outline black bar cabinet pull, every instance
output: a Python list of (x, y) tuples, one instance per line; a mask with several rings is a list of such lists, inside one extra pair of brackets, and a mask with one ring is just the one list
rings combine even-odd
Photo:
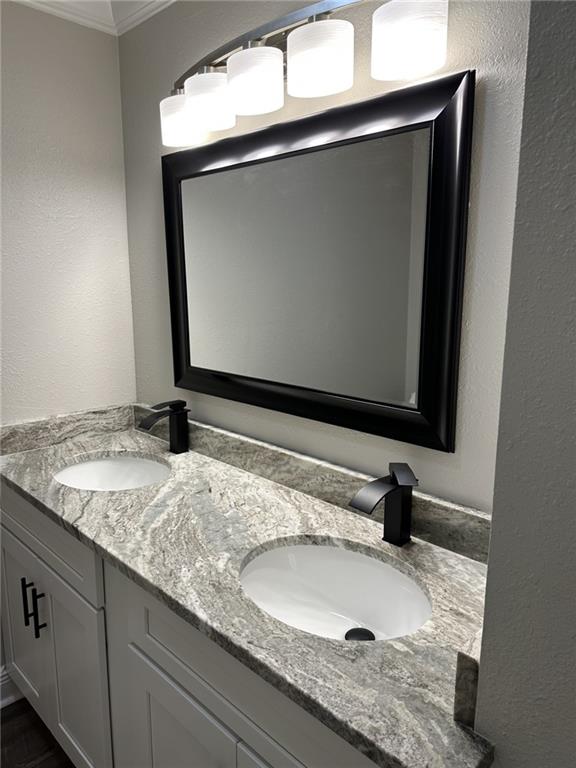
[[(29, 582), (23, 576), (20, 580), (22, 597), (24, 620), (25, 626), (30, 626), (30, 620), (33, 619), (34, 635), (36, 640), (40, 637), (40, 630), (47, 627), (47, 622), (40, 623), (39, 614), (39, 600), (45, 596), (45, 593), (39, 593), (35, 586), (33, 581)], [(28, 588), (32, 588), (31, 596), (32, 602), (32, 610), (30, 610), (28, 600)]]
[(39, 639), (40, 635), (40, 630), (47, 627), (47, 622), (40, 623), (39, 614), (39, 607), (38, 603), (41, 598), (45, 597), (45, 593), (39, 593), (34, 586), (32, 590), (33, 616), (34, 622), (34, 635), (35, 639)]
[(22, 601), (23, 606), (24, 622), (25, 626), (30, 626), (30, 620), (33, 616), (33, 612), (30, 611), (28, 603), (28, 594), (27, 592), (28, 588), (33, 587), (33, 582), (27, 582), (27, 578), (23, 577), (20, 580), (21, 585)]

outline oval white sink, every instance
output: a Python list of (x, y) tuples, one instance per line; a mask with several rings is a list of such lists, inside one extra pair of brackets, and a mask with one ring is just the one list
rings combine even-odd
[(70, 465), (54, 474), (54, 479), (60, 483), (78, 489), (96, 491), (115, 491), (133, 489), (161, 482), (167, 479), (170, 473), (170, 469), (166, 464), (150, 459), (134, 456), (121, 454), (87, 460)]
[(408, 576), (386, 563), (358, 552), (331, 546), (315, 545), (293, 545), (269, 550), (251, 560), (242, 571), (240, 577), (244, 591), (258, 606), (276, 619), (304, 631), (329, 638), (344, 640), (347, 632), (354, 628), (368, 629), (378, 641), (412, 634), (430, 618), (432, 611), (430, 602), (420, 587)]

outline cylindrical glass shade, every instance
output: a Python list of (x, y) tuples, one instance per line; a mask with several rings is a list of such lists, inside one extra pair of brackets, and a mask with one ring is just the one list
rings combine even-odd
[(373, 13), (372, 30), (371, 74), (373, 78), (379, 80), (406, 80), (425, 75), (442, 67), (446, 61), (448, 17), (448, 0), (391, 0)]
[(234, 127), (236, 120), (229, 93), (226, 73), (220, 72), (208, 72), (194, 75), (185, 81), (184, 88), (190, 111), (193, 119), (204, 126), (209, 131), (225, 130)]
[(284, 71), (282, 51), (277, 48), (266, 46), (245, 49), (231, 55), (227, 62), (228, 82), (233, 106), (237, 115), (254, 115), (270, 113), (282, 108), (284, 103)]
[(200, 143), (206, 138), (207, 132), (202, 126), (194, 122), (189, 110), (187, 100), (184, 94), (178, 94), (165, 98), (160, 103), (162, 145), (169, 147), (187, 147)]
[(287, 43), (287, 55), (288, 67), (287, 90), (291, 96), (308, 98), (325, 96), (345, 91), (352, 87), (354, 75), (354, 29), (351, 23), (344, 20), (327, 19), (310, 23), (297, 28), (289, 33)]

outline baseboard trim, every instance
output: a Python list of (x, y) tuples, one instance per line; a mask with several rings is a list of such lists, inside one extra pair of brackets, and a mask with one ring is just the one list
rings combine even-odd
[(0, 708), (3, 708), (23, 698), (23, 695), (10, 677), (6, 668), (2, 666), (0, 677)]

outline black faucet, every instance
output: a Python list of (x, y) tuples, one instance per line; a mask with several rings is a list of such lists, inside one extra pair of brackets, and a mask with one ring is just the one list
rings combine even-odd
[(418, 481), (409, 465), (405, 463), (389, 463), (389, 476), (372, 481), (359, 490), (349, 503), (351, 507), (367, 514), (371, 514), (379, 502), (385, 499), (384, 518), (384, 531), (383, 540), (398, 546), (402, 546), (410, 541), (411, 529), (412, 488), (418, 485)]
[(159, 412), (150, 414), (140, 421), (138, 427), (147, 431), (151, 429), (154, 424), (162, 418), (169, 417), (169, 428), (170, 452), (177, 454), (189, 451), (189, 438), (187, 414), (190, 410), (186, 408), (186, 402), (182, 400), (174, 400), (161, 403), (151, 406), (153, 410)]

